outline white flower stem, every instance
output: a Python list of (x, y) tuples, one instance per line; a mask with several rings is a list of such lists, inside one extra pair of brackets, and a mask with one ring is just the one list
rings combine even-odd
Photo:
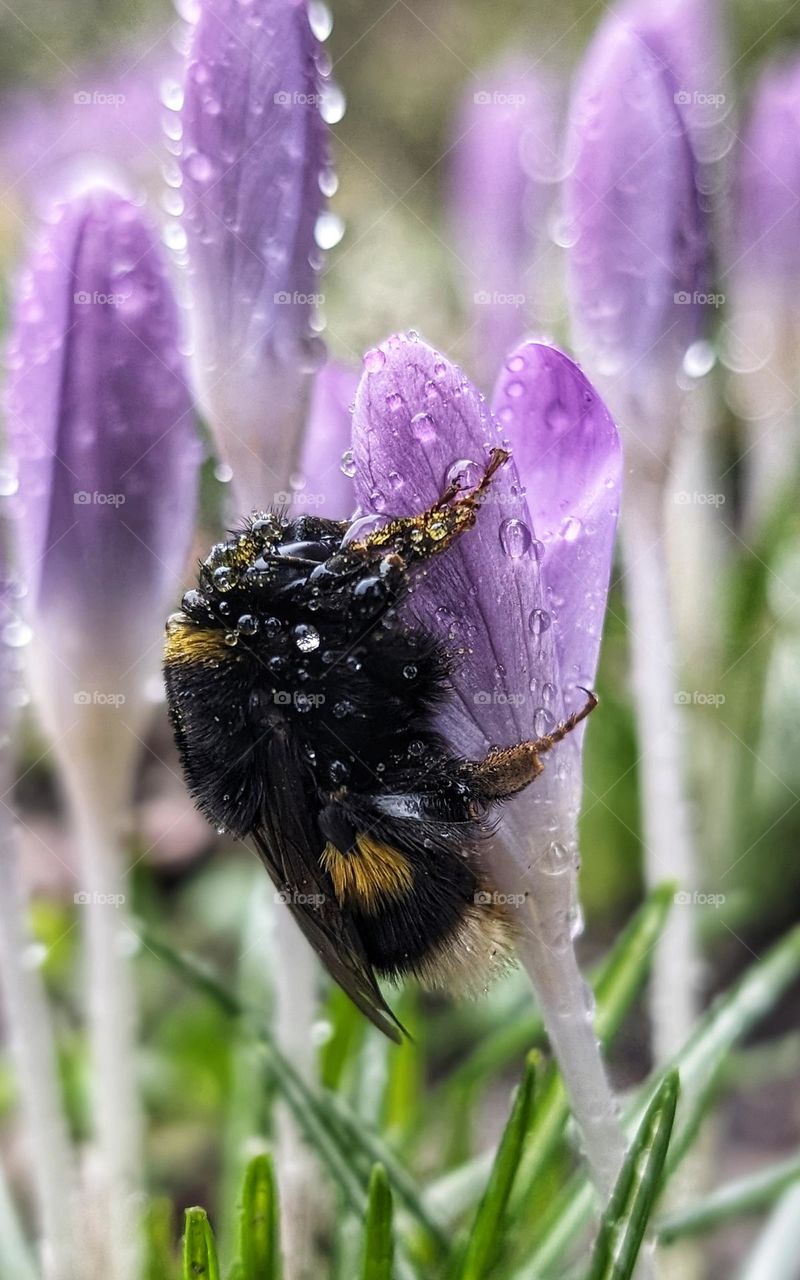
[(74, 1280), (80, 1273), (77, 1254), (76, 1216), (78, 1207), (75, 1163), (69, 1142), (60, 1089), (56, 1051), (46, 995), (39, 971), (24, 958), (31, 942), (24, 922), (26, 904), (18, 873), (17, 852), (10, 817), (4, 810), (0, 835), (0, 978), (32, 1160), (32, 1172), (41, 1237), (42, 1271), (47, 1280)]
[[(640, 780), (646, 880), (649, 889), (668, 878), (676, 881), (681, 892), (690, 894), (695, 888), (695, 866), (682, 770), (683, 758), (680, 731), (679, 685), (673, 652), (673, 628), (665, 547), (662, 486), (642, 478), (633, 478), (627, 494), (622, 530), (634, 697), (638, 731)], [(658, 1063), (668, 1061), (685, 1043), (695, 1022), (699, 962), (691, 908), (679, 900), (655, 949), (651, 985), (651, 1011), (654, 1054)]]
[(81, 913), (85, 939), (87, 998), (101, 1197), (98, 1209), (104, 1220), (99, 1224), (108, 1257), (109, 1280), (135, 1280), (138, 1270), (140, 1205), (136, 1197), (142, 1190), (141, 1116), (137, 1085), (136, 999), (130, 953), (131, 930), (127, 925), (128, 878), (124, 862), (123, 834), (128, 814), (128, 794), (131, 774), (127, 762), (111, 753), (107, 760), (64, 757), (62, 762), (79, 850)]
[[(626, 1142), (614, 1096), (609, 1085), (593, 1025), (589, 993), (578, 966), (572, 936), (576, 922), (576, 856), (554, 869), (547, 856), (536, 850), (522, 882), (528, 896), (517, 942), (518, 955), (534, 989), (551, 1046), (563, 1079), (574, 1117), (579, 1127), (592, 1179), (604, 1199), (611, 1191), (626, 1151)], [(504, 858), (508, 883), (499, 887), (519, 892), (518, 864)], [(559, 847), (574, 847), (573, 840)]]

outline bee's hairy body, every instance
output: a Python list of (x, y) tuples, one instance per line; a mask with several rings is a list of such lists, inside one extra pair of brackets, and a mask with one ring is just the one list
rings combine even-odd
[(523, 744), (472, 763), (459, 759), (433, 728), (433, 708), (447, 696), (449, 657), (436, 640), (399, 612), (417, 566), (449, 545), (475, 522), (481, 494), (506, 455), (495, 450), (481, 485), (468, 495), (451, 488), (433, 508), (413, 518), (393, 520), (362, 538), (343, 543), (348, 524), (306, 516), (290, 521), (274, 513), (254, 516), (241, 533), (215, 547), (200, 569), (198, 590), (188, 593), (167, 627), (165, 673), (171, 717), (191, 791), (211, 823), (255, 842), (277, 887), (335, 979), (386, 1033), (397, 1034), (374, 977), (412, 974), (428, 982), (479, 981), (509, 957), (510, 925), (483, 865), (487, 815), (493, 802), (522, 788), (542, 769), (538, 756), (573, 726), (570, 721), (547, 739)]

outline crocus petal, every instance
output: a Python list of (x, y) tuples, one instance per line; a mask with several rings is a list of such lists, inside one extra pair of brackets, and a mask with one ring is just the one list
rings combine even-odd
[(231, 464), (240, 499), (249, 507), (264, 506), (265, 496), (285, 488), (296, 465), (312, 369), (319, 361), (321, 343), (312, 335), (320, 254), (317, 242), (329, 161), (326, 127), (322, 119), (321, 47), (311, 29), (306, 5), (293, 0), (203, 0), (193, 40), (182, 112), (182, 165), (198, 392), (224, 457)]
[(351, 448), (352, 428), (352, 407), (358, 382), (358, 374), (353, 368), (331, 360), (318, 374), (315, 380), (307, 429), (304, 439), (299, 473), (304, 483), (302, 490), (294, 495), (295, 508), (313, 511), (332, 519), (348, 519), (356, 506), (352, 476), (354, 468), (348, 465), (348, 452)]
[(544, 222), (562, 162), (557, 97), (553, 85), (512, 60), (481, 79), (478, 89), (472, 81), (455, 119), (451, 151), (450, 214), (470, 308), (474, 309), (476, 358), (482, 375), (489, 382), (506, 352), (521, 337), (534, 306), (534, 261), (542, 236)]
[(98, 191), (74, 204), (61, 207), (45, 232), (23, 280), (9, 353), (10, 376), (6, 400), (10, 447), (19, 467), (19, 490), (15, 500), (19, 554), (31, 617), (42, 637), (73, 673), (124, 672), (152, 648), (157, 661), (163, 614), (180, 583), (192, 527), (199, 451), (180, 349), (177, 310), (159, 250), (138, 209), (112, 192)]
[(603, 25), (579, 75), (571, 113), (566, 203), (572, 243), (569, 263), (570, 303), (579, 350), (593, 377), (598, 377), (616, 413), (640, 432), (644, 423), (657, 426), (657, 439), (673, 424), (676, 414), (676, 378), (687, 349), (703, 332), (707, 282), (707, 227), (698, 192), (695, 163), (685, 125), (674, 100), (673, 81), (664, 66), (635, 33), (617, 21)]
[[(454, 698), (442, 712), (442, 726), (458, 750), (478, 757), (490, 743), (505, 744), (528, 738), (551, 723), (560, 703), (552, 629), (538, 625), (545, 605), (533, 531), (513, 460), (499, 471), (475, 525), (447, 553), (430, 562), (426, 578), (418, 580), (411, 603), (415, 614), (446, 641), (459, 662), (453, 677)], [(454, 476), (461, 475), (467, 488), (479, 480), (490, 447), (501, 445), (500, 433), (481, 396), (460, 370), (424, 342), (398, 334), (365, 356), (365, 371), (357, 392), (353, 422), (356, 494), (362, 511), (410, 515), (434, 503)], [(541, 704), (543, 687), (554, 706), (553, 713)]]
[(554, 347), (532, 342), (520, 346), (509, 358), (497, 381), (492, 407), (511, 446), (538, 539), (542, 543), (541, 568), (549, 624), (553, 625), (563, 691), (568, 710), (577, 709), (584, 697), (576, 686), (591, 689), (594, 685), (610, 575), (621, 491), (622, 455), (617, 429), (603, 401), (574, 362)]

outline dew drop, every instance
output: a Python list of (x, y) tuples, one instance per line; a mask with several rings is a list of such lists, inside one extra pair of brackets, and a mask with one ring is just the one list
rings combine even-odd
[(298, 624), (293, 630), (294, 641), (297, 647), (301, 652), (306, 653), (315, 651), (320, 646), (320, 636), (316, 628), (308, 624)]
[(314, 230), (314, 238), (318, 247), (323, 250), (329, 250), (339, 244), (344, 234), (345, 227), (342, 218), (333, 212), (326, 210), (317, 217)]
[(386, 358), (385, 354), (381, 349), (376, 347), (369, 350), (363, 355), (363, 364), (365, 369), (369, 372), (376, 372), (381, 370), (386, 364)]
[(580, 535), (582, 530), (582, 522), (576, 517), (568, 517), (563, 523), (560, 529), (560, 535), (563, 540), (570, 543), (576, 541)]
[(414, 415), (411, 420), (411, 429), (416, 439), (422, 442), (427, 442), (433, 439), (435, 435), (435, 420), (429, 412), (422, 411)]
[(551, 712), (544, 707), (540, 707), (535, 710), (533, 721), (534, 732), (537, 737), (543, 737), (551, 732), (555, 724), (555, 719)]
[(539, 869), (547, 875), (556, 876), (565, 874), (570, 870), (571, 864), (570, 856), (566, 846), (561, 843), (554, 841), (549, 844), (537, 865)]
[(551, 618), (549, 613), (542, 609), (538, 608), (533, 610), (529, 616), (529, 629), (533, 635), (539, 636), (549, 629), (551, 625)]
[(347, 478), (353, 478), (356, 473), (356, 465), (353, 452), (350, 448), (342, 454), (340, 465), (340, 470)]
[(448, 469), (446, 475), (446, 485), (459, 484), (461, 488), (468, 489), (475, 488), (480, 482), (482, 475), (481, 469), (475, 461), (468, 459), (458, 459)]
[(533, 541), (531, 533), (528, 527), (523, 521), (516, 518), (504, 519), (500, 526), (499, 535), (502, 548), (505, 554), (512, 559), (519, 559), (525, 556), (530, 549)]

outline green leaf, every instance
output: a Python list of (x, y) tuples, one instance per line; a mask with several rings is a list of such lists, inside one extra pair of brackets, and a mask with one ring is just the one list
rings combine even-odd
[(468, 1239), (462, 1265), (459, 1272), (460, 1280), (480, 1280), (489, 1275), (500, 1244), (502, 1227), (513, 1184), (520, 1162), (533, 1111), (533, 1106), (540, 1055), (534, 1051), (528, 1055), (522, 1080), (517, 1090), (508, 1120), (500, 1141), (486, 1189), (475, 1216)]
[(392, 1280), (394, 1247), (392, 1194), (385, 1169), (379, 1164), (375, 1164), (370, 1177), (364, 1239), (364, 1252), (362, 1274), (363, 1280)]
[(671, 1070), (664, 1077), (646, 1111), (624, 1161), (608, 1206), (603, 1216), (587, 1280), (631, 1280), (651, 1213), (661, 1187), (662, 1175), (674, 1122), (679, 1089), (679, 1074)]
[(773, 1204), (789, 1186), (800, 1179), (800, 1155), (796, 1155), (722, 1187), (697, 1203), (671, 1213), (656, 1223), (656, 1231), (659, 1241), (668, 1244), (677, 1239), (710, 1231), (729, 1219), (757, 1212)]
[(186, 1210), (183, 1256), (183, 1280), (197, 1280), (201, 1277), (211, 1280), (220, 1280), (216, 1251), (213, 1234), (206, 1212), (202, 1208), (194, 1207)]
[[(763, 958), (752, 964), (732, 988), (711, 1006), (672, 1065), (680, 1073), (682, 1092), (679, 1120), (670, 1148), (665, 1177), (670, 1177), (693, 1140), (717, 1081), (733, 1048), (776, 1003), (800, 973), (800, 926), (786, 934)], [(520, 1271), (519, 1278), (548, 1273), (574, 1240), (590, 1215), (594, 1199), (592, 1187), (582, 1171), (565, 1186), (543, 1225), (539, 1246)], [(627, 1115), (628, 1125), (636, 1127), (647, 1104), (663, 1078), (659, 1076), (645, 1085)]]
[(268, 1154), (261, 1154), (252, 1159), (246, 1171), (241, 1202), (239, 1251), (241, 1280), (279, 1280), (281, 1269), (278, 1187), (272, 1160)]

